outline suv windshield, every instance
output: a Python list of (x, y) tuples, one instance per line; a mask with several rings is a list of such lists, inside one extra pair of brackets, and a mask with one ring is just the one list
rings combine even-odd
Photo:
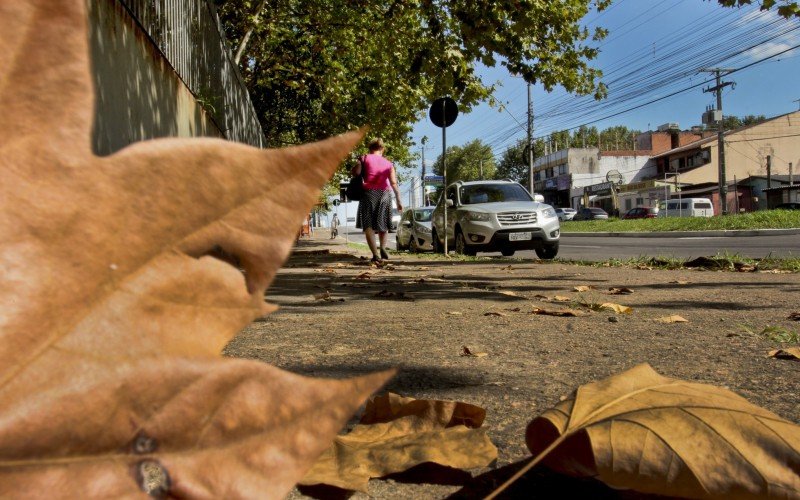
[(414, 220), (418, 222), (430, 222), (432, 218), (433, 209), (422, 209), (420, 210), (414, 210)]
[(523, 201), (532, 201), (530, 196), (519, 184), (479, 184), (460, 187), (460, 197), (461, 203), (465, 205), (496, 202)]

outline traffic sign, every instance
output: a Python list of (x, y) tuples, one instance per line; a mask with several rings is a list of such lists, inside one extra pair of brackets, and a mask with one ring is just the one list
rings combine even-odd
[(443, 97), (434, 101), (429, 110), (429, 115), (432, 122), (438, 127), (443, 128), (450, 126), (455, 122), (458, 115), (458, 108), (456, 103), (451, 97)]

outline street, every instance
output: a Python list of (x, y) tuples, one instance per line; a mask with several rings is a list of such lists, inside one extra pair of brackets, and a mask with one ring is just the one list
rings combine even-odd
[[(575, 236), (568, 233), (562, 236), (558, 257), (563, 259), (597, 261), (606, 260), (610, 258), (627, 259), (643, 256), (654, 257), (694, 258), (700, 256), (710, 256), (725, 252), (751, 258), (800, 256), (800, 235), (781, 235), (734, 237), (707, 237), (647, 238), (584, 236)], [(344, 238), (346, 234), (348, 240), (355, 243), (366, 244), (366, 239), (361, 231), (352, 227), (340, 228), (340, 237)], [(524, 251), (516, 253), (515, 257), (536, 259), (534, 251)], [(395, 249), (395, 233), (389, 233), (388, 238), (388, 247)], [(479, 255), (500, 256), (499, 252)]]

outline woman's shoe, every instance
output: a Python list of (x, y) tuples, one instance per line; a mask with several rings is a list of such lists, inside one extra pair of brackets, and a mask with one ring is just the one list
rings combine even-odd
[(381, 260), (378, 256), (373, 256), (370, 261), (372, 263), (374, 263), (380, 265), (382, 261)]
[(384, 260), (389, 260), (389, 256), (385, 249), (381, 248), (380, 251), (381, 258)]

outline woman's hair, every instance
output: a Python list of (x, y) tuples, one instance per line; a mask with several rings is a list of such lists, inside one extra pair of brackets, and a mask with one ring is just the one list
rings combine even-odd
[(370, 142), (368, 146), (370, 153), (384, 149), (384, 143), (382, 139), (380, 138), (375, 138), (370, 141)]

